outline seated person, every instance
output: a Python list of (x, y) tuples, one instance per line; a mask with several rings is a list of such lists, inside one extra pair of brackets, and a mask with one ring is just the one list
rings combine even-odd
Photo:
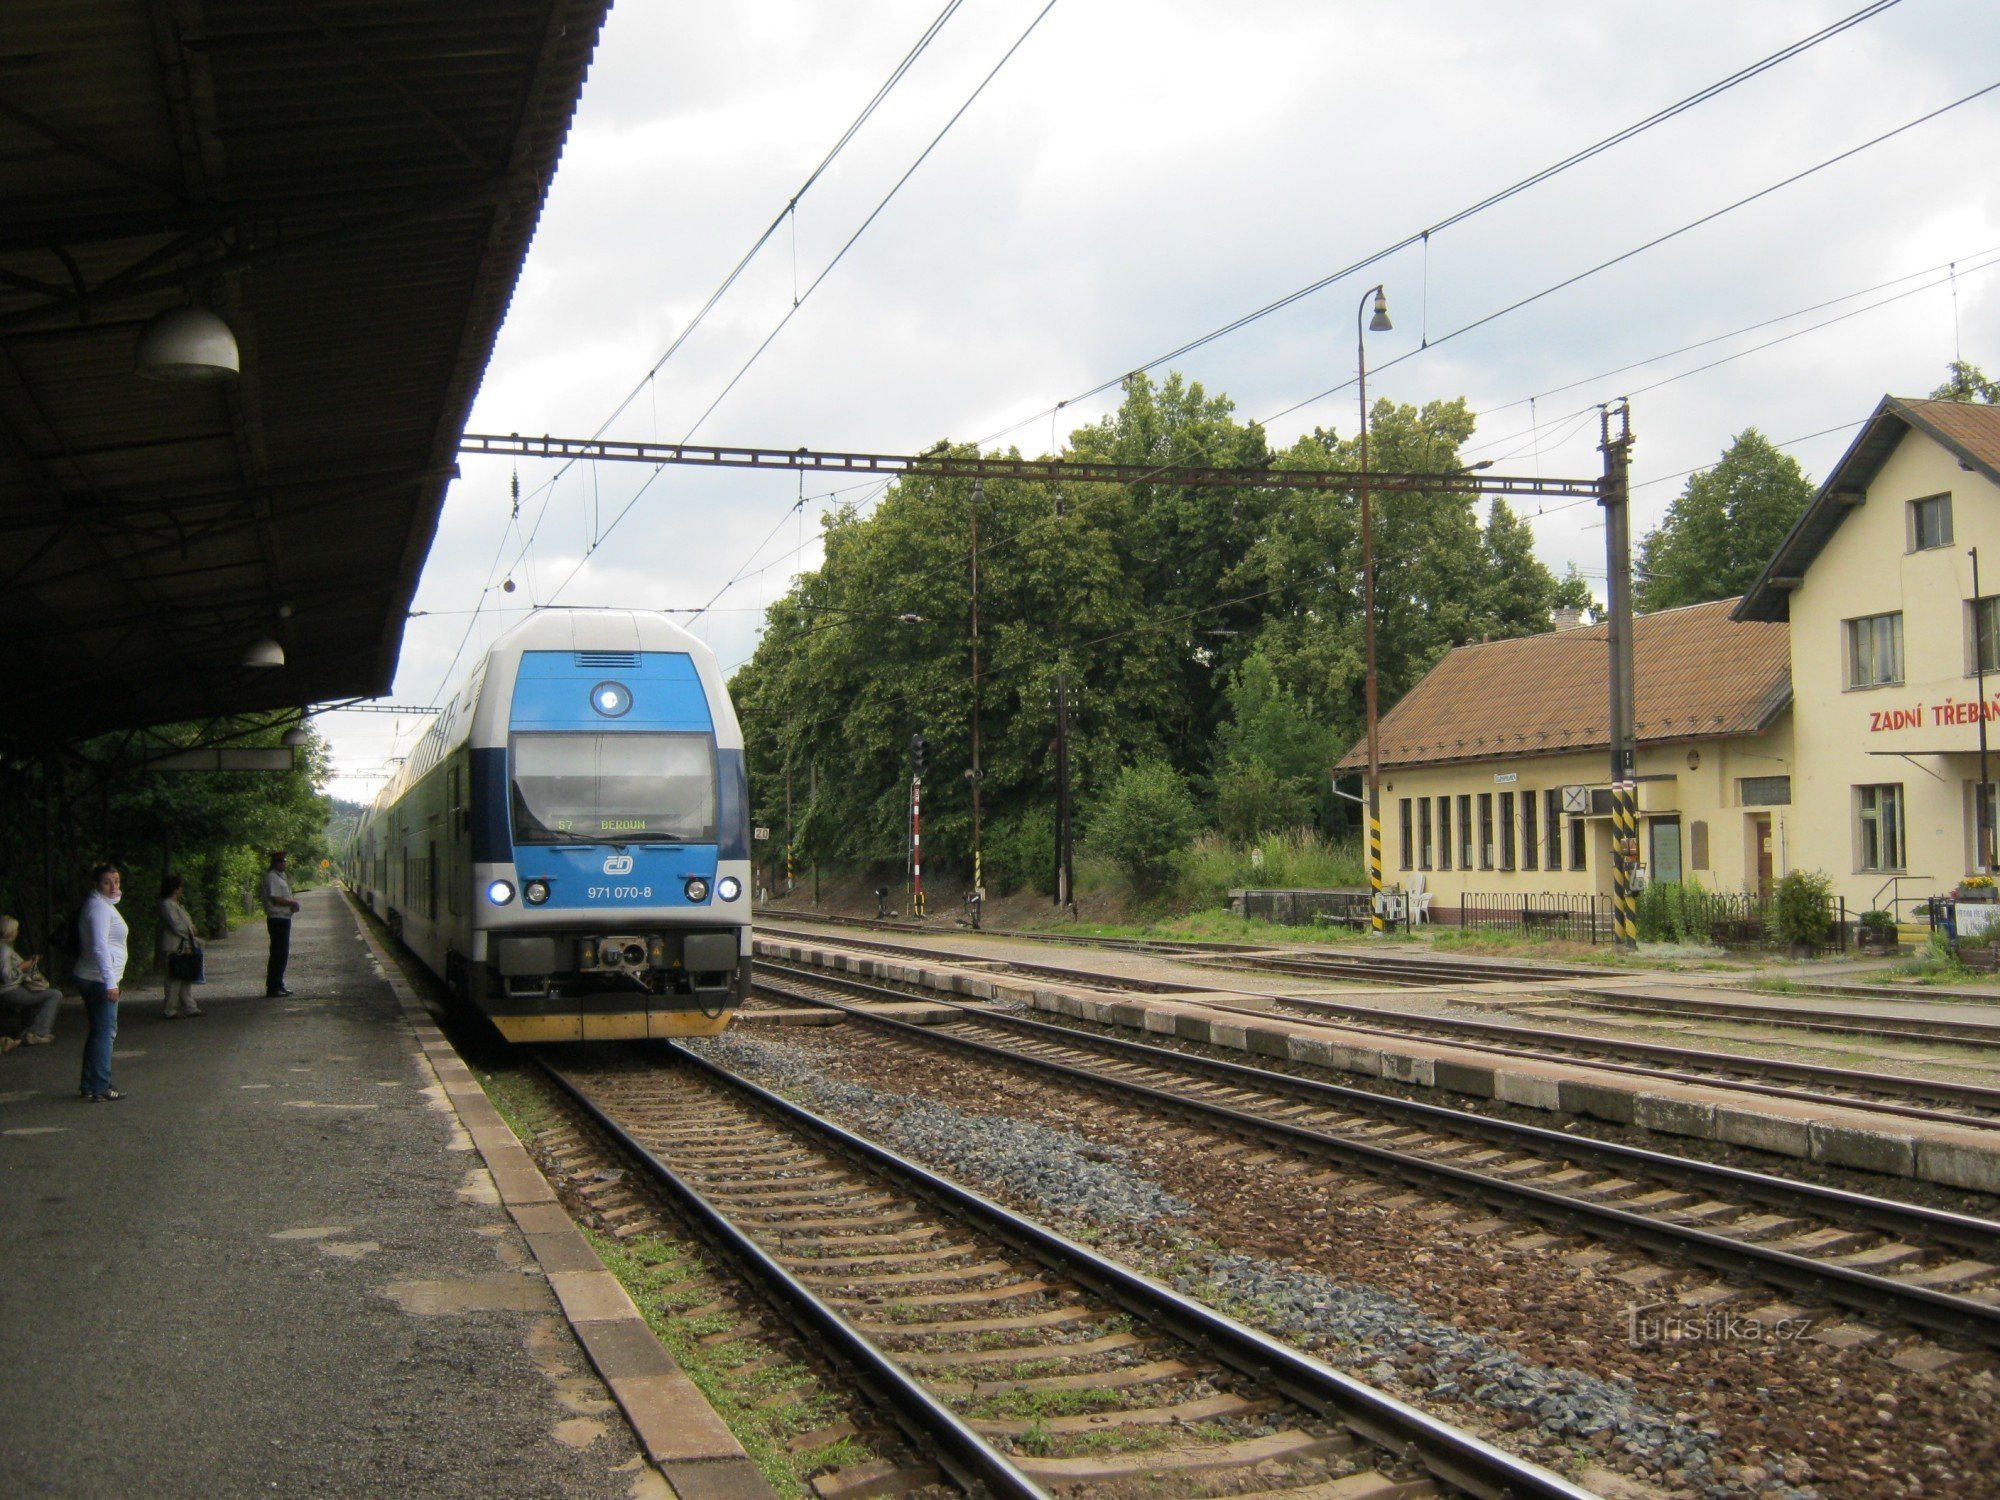
[[(18, 1045), (42, 1045), (53, 1041), (54, 1020), (61, 993), (38, 971), (39, 956), (22, 957), (15, 946), (19, 935), (19, 922), (11, 916), (0, 916), (0, 1023), (8, 1033), (0, 1038), (0, 1052)], [(15, 1011), (26, 1012), (25, 1032), (17, 1037), (11, 1031)]]

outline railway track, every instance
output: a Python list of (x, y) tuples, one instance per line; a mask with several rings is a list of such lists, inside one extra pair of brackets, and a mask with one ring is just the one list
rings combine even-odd
[[(968, 1492), (992, 1497), (1282, 1494), (1290, 1500), (1408, 1500), (1442, 1493), (1583, 1500), (1587, 1493), (828, 1122), (690, 1052), (668, 1047), (673, 1067), (634, 1047), (605, 1062), (541, 1059), (550, 1074), (804, 1334), (848, 1370), (911, 1443)], [(893, 1492), (934, 1478), (918, 1470), (866, 1477)]]
[[(1941, 1123), (2000, 1129), (2000, 1088), (1667, 1045), (1638, 1039), (1614, 1038), (1480, 1020), (1401, 1013), (1316, 997), (1275, 997), (1277, 1014), (1292, 1012), (1315, 1018), (1333, 1018), (1385, 1035), (1450, 1042), (1452, 1046), (1515, 1057), (1533, 1057), (1556, 1061), (1585, 1061), (1603, 1070), (1684, 1083), (1720, 1085), (1747, 1092), (1833, 1106), (1858, 1107)], [(1234, 1009), (1225, 995), (1210, 1002), (1217, 1009)], [(1255, 1014), (1275, 1013), (1259, 1005)]]
[[(906, 993), (816, 974), (774, 985), (767, 972), (759, 988), (790, 1002), (833, 1006), (916, 1047), (952, 1047), (997, 1063), (1027, 1068), (1289, 1150), (1301, 1150), (1390, 1182), (1679, 1259), (1727, 1277), (1740, 1277), (1937, 1334), (2000, 1348), (2000, 1268), (1987, 1259), (2000, 1244), (1999, 1222), (1804, 1183), (1355, 1089), (1210, 1057), (952, 1003), (956, 1021), (923, 1027), (868, 1013), (842, 996), (908, 1000)], [(1735, 1295), (1734, 1287), (1693, 1289), (1698, 1305)]]
[(1744, 1002), (1711, 1001), (1631, 992), (1615, 993), (1593, 992), (1572, 999), (1571, 1004), (1588, 1010), (1648, 1017), (1679, 1016), (1835, 1034), (1858, 1035), (1881, 1039), (1955, 1043), (1988, 1047), (2000, 1046), (2000, 1025), (1937, 1017), (1873, 1017), (1854, 1015), (1804, 1013), (1792, 1007)]
[[(1317, 996), (1258, 996), (1256, 1006), (1239, 1006), (1223, 991), (1207, 1002), (1216, 1008), (1332, 1019), (1390, 1037), (1448, 1041), (1454, 1046), (1502, 1055), (1572, 1062), (1582, 1060), (1609, 1071), (1676, 1082), (1719, 1085), (1750, 1093), (1836, 1107), (1863, 1107), (1908, 1118), (1985, 1128), (2000, 1128), (2000, 1088), (1668, 1045), (1635, 1038), (1606, 1037), (1474, 1019), (1399, 1012)], [(964, 956), (883, 943), (864, 945), (875, 950), (951, 963)], [(1186, 994), (1180, 987), (1136, 980), (1131, 987), (1157, 993)], [(1085, 984), (1098, 984), (1099, 975), (1075, 975)], [(1926, 1033), (1920, 1039), (1935, 1042), (1942, 1038)], [(1044, 975), (1068, 972), (1042, 969)]]

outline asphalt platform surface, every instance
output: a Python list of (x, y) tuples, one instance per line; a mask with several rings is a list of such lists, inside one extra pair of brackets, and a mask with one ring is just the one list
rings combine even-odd
[(595, 1377), (417, 1050), (405, 1019), (335, 891), (306, 893), (290, 961), (291, 999), (260, 999), (266, 939), (259, 923), (210, 948), (202, 1018), (166, 1021), (147, 954), (126, 982), (113, 1075), (127, 1100), (88, 1104), (77, 1097), (84, 1018), (74, 999), (58, 1015), (56, 1044), (0, 1056), (0, 1493), (9, 1497), (356, 1496), (441, 1497), (646, 1496), (666, 1493)]

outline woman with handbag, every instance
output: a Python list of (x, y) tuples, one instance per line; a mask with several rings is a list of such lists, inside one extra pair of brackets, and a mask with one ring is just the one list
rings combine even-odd
[(163, 880), (160, 892), (158, 943), (165, 973), (164, 1017), (169, 1019), (206, 1014), (192, 1000), (192, 985), (201, 979), (203, 966), (201, 941), (182, 899), (184, 880), (179, 874), (169, 874)]

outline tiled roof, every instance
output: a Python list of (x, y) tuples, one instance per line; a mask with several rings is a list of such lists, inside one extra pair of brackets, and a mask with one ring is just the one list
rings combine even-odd
[[(1381, 763), (1387, 768), (1609, 749), (1607, 627), (1601, 624), (1517, 639), (1464, 646), (1452, 650), (1380, 720)], [(1791, 703), (1789, 625), (1733, 620), (1733, 598), (1638, 617), (1633, 628), (1636, 734), (1639, 743), (1688, 741), (1743, 735), (1764, 730)], [(1349, 772), (1366, 766), (1364, 740), (1349, 750), (1335, 769)]]
[(1866, 490), (1909, 430), (1921, 431), (1954, 454), (1969, 469), (2000, 485), (2000, 408), (1977, 402), (1884, 397), (1737, 608), (1742, 620), (1777, 621), (1788, 619), (1790, 593), (1853, 507), (1845, 498)]

